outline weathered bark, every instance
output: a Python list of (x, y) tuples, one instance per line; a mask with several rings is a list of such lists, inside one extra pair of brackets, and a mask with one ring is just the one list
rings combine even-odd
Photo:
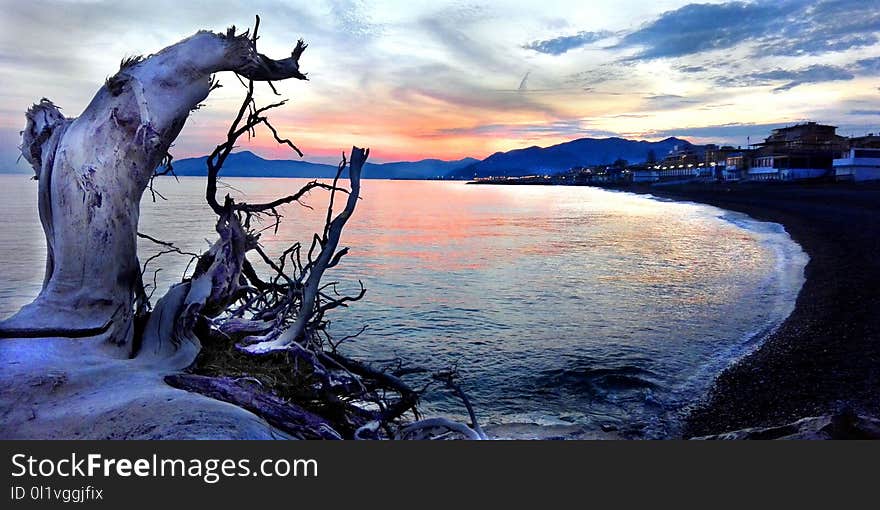
[(327, 420), (296, 405), (285, 401), (260, 387), (259, 383), (249, 380), (226, 378), (217, 378), (186, 374), (176, 374), (165, 377), (165, 381), (173, 387), (194, 392), (236, 405), (253, 412), (275, 427), (297, 439), (323, 439), (327, 440), (342, 439), (342, 437)]
[(211, 318), (224, 311), (229, 304), (236, 300), (239, 294), (239, 284), (246, 251), (254, 246), (255, 241), (247, 235), (237, 218), (228, 208), (219, 218), (216, 229), (220, 237), (205, 254), (201, 256), (192, 277), (188, 280), (175, 285), (158, 302), (150, 315), (143, 332), (140, 350), (137, 354), (140, 361), (161, 363), (164, 367), (181, 369), (190, 365), (197, 355), (201, 347), (200, 341), (194, 332), (198, 321), (203, 317)]
[[(185, 123), (190, 111), (206, 98), (212, 87), (211, 75), (221, 71), (232, 71), (252, 80), (306, 79), (299, 69), (298, 60), (305, 46), (300, 40), (289, 58), (274, 61), (258, 53), (248, 34), (234, 35), (234, 27), (226, 35), (202, 31), (145, 59), (136, 58), (125, 61), (119, 72), (105, 83), (79, 118), (67, 120), (48, 99), (28, 110), (22, 153), (33, 167), (39, 183), (39, 212), (48, 247), (44, 285), (37, 299), (0, 325), (0, 337), (68, 336), (77, 337), (100, 335), (121, 356), (131, 355), (134, 332), (134, 299), (141, 280), (136, 253), (136, 238), (140, 200), (154, 172)], [(169, 299), (177, 299), (184, 292), (177, 289)]]

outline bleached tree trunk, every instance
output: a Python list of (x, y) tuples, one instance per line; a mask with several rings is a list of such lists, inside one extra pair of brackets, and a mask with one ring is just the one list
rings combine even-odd
[(100, 337), (122, 358), (132, 353), (134, 303), (140, 279), (136, 245), (140, 201), (150, 179), (184, 125), (189, 113), (210, 94), (213, 73), (231, 70), (250, 80), (305, 79), (297, 64), (305, 45), (300, 41), (289, 58), (274, 61), (258, 53), (247, 34), (235, 35), (233, 26), (225, 35), (202, 31), (144, 59), (136, 58), (123, 62), (121, 70), (104, 84), (78, 119), (68, 119), (47, 99), (28, 110), (22, 151), (39, 181), (39, 212), (48, 247), (44, 285), (37, 299), (0, 324), (0, 337)]

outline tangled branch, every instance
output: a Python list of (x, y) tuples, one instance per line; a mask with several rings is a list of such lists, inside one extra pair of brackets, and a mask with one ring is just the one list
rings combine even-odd
[[(161, 245), (160, 253), (144, 261), (142, 277), (149, 262), (164, 253), (191, 255), (197, 261), (193, 276), (181, 283), (180, 297), (166, 303), (175, 309), (174, 328), (178, 337), (183, 327), (197, 335), (202, 345), (195, 369), (220, 376), (213, 381), (195, 377), (175, 377), (172, 384), (245, 406), (277, 424), (289, 423), (289, 416), (320, 416), (321, 431), (295, 433), (304, 437), (399, 438), (433, 437), (433, 431), (447, 427), (437, 435), (479, 439), (485, 438), (468, 399), (454, 381), (452, 371), (435, 375), (434, 382), (441, 382), (464, 401), (474, 428), (446, 420), (421, 421), (417, 406), (426, 387), (416, 391), (401, 378), (422, 369), (382, 370), (340, 354), (338, 344), (356, 337), (365, 330), (335, 341), (327, 330), (327, 314), (363, 299), (367, 290), (360, 280), (358, 292), (349, 295), (338, 292), (338, 282), (321, 283), (327, 272), (339, 265), (350, 249), (338, 246), (345, 226), (354, 213), (359, 200), (363, 167), (369, 156), (369, 150), (353, 147), (348, 158), (344, 153), (332, 183), (311, 180), (294, 193), (263, 203), (239, 202), (227, 194), (221, 202), (217, 197), (218, 183), (224, 164), (241, 138), (256, 136), (258, 127), (265, 128), (275, 141), (302, 156), (294, 142), (279, 135), (266, 113), (285, 105), (286, 100), (259, 107), (254, 100), (254, 80), (269, 80), (282, 70), (270, 66), (239, 73), (246, 93), (224, 139), (207, 157), (206, 203), (218, 216), (217, 230), (222, 238), (202, 255), (189, 254), (168, 243), (139, 233), (141, 237)], [(296, 203), (304, 206), (302, 200), (314, 190), (330, 193), (323, 227), (313, 235), (307, 249), (299, 242), (291, 244), (273, 258), (259, 242), (266, 229), (277, 230), (282, 219), (281, 208)], [(247, 378), (255, 377), (273, 390), (269, 396), (261, 383), (259, 399), (241, 396), (258, 390), (229, 377), (230, 371)], [(256, 51), (259, 17), (253, 33), (236, 34), (233, 27), (226, 37), (248, 38)], [(307, 408), (308, 413), (292, 413), (277, 406), (291, 405), (287, 399)], [(295, 62), (306, 46), (301, 40), (291, 55)], [(346, 198), (341, 208), (337, 208), (337, 193)], [(347, 171), (349, 187), (339, 184)], [(323, 429), (332, 422), (333, 434)]]

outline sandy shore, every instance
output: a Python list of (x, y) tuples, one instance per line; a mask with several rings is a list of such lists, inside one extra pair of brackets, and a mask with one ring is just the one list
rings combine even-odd
[(706, 400), (691, 412), (685, 426), (685, 436), (707, 435), (748, 427), (780, 425), (803, 417), (831, 413), (848, 406), (857, 412), (875, 415), (880, 414), (880, 184), (858, 185), (834, 184), (720, 184), (632, 188), (626, 190), (703, 203), (748, 214), (756, 219), (780, 223), (810, 256), (805, 282), (793, 313), (757, 351), (726, 370), (716, 380)]

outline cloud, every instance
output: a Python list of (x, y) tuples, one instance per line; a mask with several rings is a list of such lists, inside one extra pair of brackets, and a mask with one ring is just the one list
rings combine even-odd
[[(777, 107), (783, 119), (816, 116), (841, 123), (849, 116), (864, 124), (866, 112), (877, 110), (875, 83), (862, 90), (845, 86), (824, 104), (786, 104), (769, 91), (880, 74), (880, 53), (872, 49), (824, 58), (781, 58), (793, 55), (815, 55), (880, 44), (880, 3), (861, 0), (710, 0), (721, 4), (697, 5), (708, 0), (641, 1), (633, 8), (617, 0), (596, 1), (587, 12), (573, 0), (566, 5), (537, 5), (513, 0), (476, 5), (468, 0), (443, 0), (426, 4), (360, 0), (279, 1), (257, 0), (247, 4), (231, 1), (127, 0), (37, 0), (21, 2), (5, 1), (0, 34), (0, 75), (11, 77), (0, 90), (0, 126), (16, 134), (23, 124), (22, 112), (42, 95), (53, 99), (75, 117), (125, 55), (153, 52), (200, 29), (222, 30), (232, 22), (243, 28), (252, 23), (254, 11), (264, 14), (260, 45), (269, 56), (289, 54), (291, 42), (300, 35), (311, 45), (303, 59), (310, 83), (278, 83), (279, 91), (296, 99), (296, 104), (277, 113), (279, 127), (302, 139), (303, 148), (313, 154), (368, 137), (373, 145), (428, 157), (440, 154), (458, 157), (510, 145), (504, 138), (546, 140), (631, 132), (694, 122), (766, 121), (765, 113)], [(175, 148), (181, 156), (202, 153), (222, 132), (238, 101), (238, 86), (228, 86), (213, 93), (208, 106), (190, 119)], [(719, 86), (754, 87), (754, 103), (742, 108), (740, 90), (719, 90)], [(16, 154), (14, 136), (0, 136), (0, 154)], [(417, 137), (449, 127), (451, 140)], [(224, 85), (237, 85), (233, 77), (220, 76)], [(844, 103), (851, 97), (867, 97), (864, 103)], [(716, 108), (709, 116), (700, 109)]]
[(662, 94), (660, 95), (650, 95), (644, 97), (648, 108), (652, 110), (661, 110), (676, 109), (685, 106), (700, 103), (697, 99), (685, 97), (680, 95), (666, 94)]
[(841, 67), (817, 64), (805, 68), (794, 70), (787, 70), (778, 68), (770, 71), (756, 72), (742, 75), (731, 78), (727, 77), (718, 78), (717, 82), (721, 85), (728, 86), (763, 86), (781, 82), (787, 82), (776, 87), (774, 91), (786, 91), (801, 85), (834, 81), (847, 81), (855, 78), (853, 73)]
[(873, 58), (863, 59), (856, 61), (855, 66), (860, 72), (866, 74), (875, 75), (880, 74), (880, 57), (875, 57)]
[(555, 38), (544, 40), (537, 40), (523, 46), (523, 48), (533, 50), (541, 53), (553, 55), (561, 55), (571, 50), (585, 46), (607, 38), (613, 34), (608, 31), (603, 31), (595, 32), (583, 31), (574, 35), (560, 36)]
[(676, 57), (704, 52), (710, 50), (729, 48), (781, 25), (780, 15), (781, 11), (777, 5), (765, 3), (749, 4), (738, 2), (721, 4), (690, 4), (673, 11), (665, 12), (655, 20), (624, 36), (617, 46), (621, 48), (641, 47), (641, 51), (632, 58), (637, 59), (651, 59), (665, 57)]
[(849, 112), (851, 115), (870, 116), (880, 116), (880, 110), (867, 110), (864, 109), (860, 110), (852, 110)]
[(487, 70), (499, 73), (509, 73), (520, 61), (498, 46), (496, 41), (492, 40), (490, 32), (484, 29), (488, 21), (494, 21), (495, 13), (485, 8), (471, 6), (469, 7), (445, 7), (430, 12), (420, 17), (418, 24), (420, 31), (419, 37), (426, 37), (439, 43), (459, 66), (468, 66), (482, 74)]
[(878, 43), (876, 32), (880, 31), (880, 5), (860, 0), (825, 0), (817, 2), (806, 0), (790, 0), (768, 1), (752, 2), (732, 2), (717, 4), (689, 4), (675, 10), (666, 12), (640, 28), (625, 35), (615, 47), (622, 49), (639, 48), (638, 52), (629, 59), (638, 60), (680, 57), (715, 50), (729, 49), (747, 42), (761, 42), (758, 56), (784, 56), (813, 55), (868, 46)]
[(627, 119), (638, 119), (647, 118), (651, 116), (647, 114), (637, 113), (625, 113), (623, 114), (611, 115), (607, 117), (609, 118), (618, 119), (622, 118)]
[(451, 135), (458, 136), (504, 136), (513, 138), (530, 139), (548, 136), (558, 136), (570, 138), (589, 136), (596, 137), (618, 136), (618, 133), (589, 127), (590, 122), (586, 120), (575, 119), (573, 120), (561, 120), (552, 122), (536, 124), (508, 124), (502, 123), (486, 124), (468, 127), (449, 128), (438, 130), (435, 136), (447, 136)]
[[(529, 90), (533, 75), (511, 78), (508, 88), (495, 87), (461, 70), (455, 63), (433, 63), (421, 65), (403, 66), (389, 71), (385, 77), (388, 84), (393, 84), (388, 91), (381, 92), (400, 107), (413, 112), (439, 109), (443, 112), (465, 112), (469, 115), (490, 113), (499, 114), (529, 113), (555, 117), (559, 114), (553, 91)], [(520, 90), (516, 85), (522, 85), (522, 80), (526, 80), (526, 89)], [(437, 102), (445, 103), (438, 107)]]
[(777, 37), (770, 33), (766, 42), (772, 44), (772, 54), (785, 56), (814, 55), (875, 45), (879, 40), (877, 34), (880, 29), (880, 5), (862, 0), (823, 0), (818, 2), (805, 0), (790, 2), (791, 10), (787, 12), (786, 23)]
[(654, 138), (681, 137), (692, 137), (716, 140), (723, 143), (731, 143), (737, 145), (745, 145), (748, 137), (753, 142), (763, 140), (772, 130), (791, 125), (791, 123), (770, 123), (766, 124), (744, 123), (728, 123), (725, 124), (655, 130), (643, 133), (643, 136)]
[(331, 15), (337, 27), (348, 36), (352, 38), (356, 41), (360, 40), (364, 40), (374, 36), (381, 31), (381, 27), (372, 23), (369, 14), (369, 10), (365, 7), (361, 1), (349, 0), (333, 0), (331, 3)]
[[(43, 0), (30, 2), (4, 2), (2, 29), (0, 33), (0, 75), (17, 77), (16, 81), (4, 84), (5, 94), (16, 93), (19, 101), (36, 99), (45, 94), (60, 104), (69, 106), (73, 114), (84, 105), (107, 76), (117, 71), (120, 59), (128, 55), (150, 53), (195, 33), (199, 29), (223, 30), (230, 25), (248, 26), (253, 23), (253, 12), (272, 12), (272, 16), (263, 18), (262, 42), (268, 46), (285, 37), (284, 26), (297, 26), (296, 35), (305, 35), (308, 40), (311, 34), (302, 34), (302, 29), (315, 33), (318, 24), (313, 17), (302, 9), (284, 5), (269, 5), (262, 0), (249, 7), (230, 0), (218, 0), (209, 5), (171, 0), (153, 0), (149, 2), (69, 1)], [(283, 44), (288, 53), (292, 44), (288, 38)], [(295, 42), (296, 36), (287, 35)]]
[(419, 101), (426, 98), (435, 101), (439, 101), (459, 109), (464, 108), (474, 112), (478, 111), (503, 113), (520, 112), (528, 112), (552, 115), (558, 115), (557, 107), (549, 103), (543, 103), (535, 100), (525, 91), (512, 90), (508, 91), (487, 89), (479, 86), (462, 82), (448, 83), (443, 85), (411, 84), (395, 88), (391, 93), (392, 97), (403, 104), (419, 104)]
[(826, 38), (828, 34), (816, 33), (820, 30), (811, 30), (807, 34), (815, 33), (815, 37), (810, 35), (803, 34), (799, 37), (788, 39), (784, 37), (772, 39), (772, 54), (782, 56), (816, 55), (830, 52), (839, 51), (874, 45), (880, 40), (875, 34), (842, 34)]
[(624, 80), (632, 75), (628, 65), (603, 65), (587, 70), (572, 74), (562, 82), (569, 85), (575, 85), (580, 87), (591, 88), (594, 86), (609, 82)]

